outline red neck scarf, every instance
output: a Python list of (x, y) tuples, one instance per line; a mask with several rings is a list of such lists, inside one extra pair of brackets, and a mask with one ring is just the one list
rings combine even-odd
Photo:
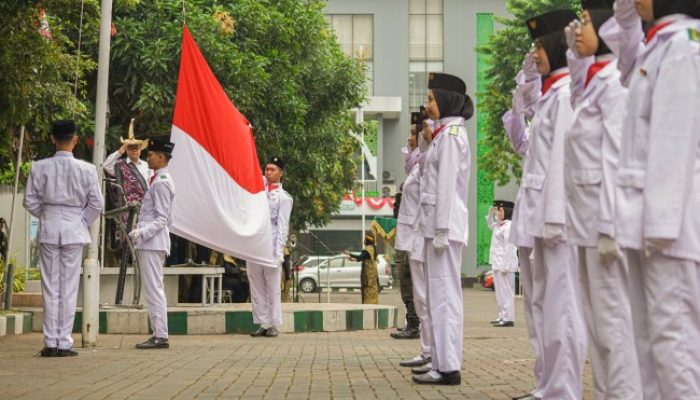
[(433, 132), (433, 140), (435, 140), (446, 125), (441, 125), (438, 129)]
[(155, 172), (150, 178), (149, 183), (149, 187), (151, 186), (156, 177), (156, 176)]
[(605, 60), (607, 61), (602, 61), (596, 62), (591, 65), (588, 70), (587, 77), (585, 84), (586, 88), (590, 82), (595, 75), (611, 62), (611, 60)]
[(544, 82), (542, 86), (542, 95), (546, 94), (553, 85), (559, 80), (569, 75), (569, 73), (568, 72), (564, 72), (559, 74), (548, 77)]
[(644, 43), (647, 44), (654, 38), (659, 31), (668, 26), (672, 24), (675, 21), (669, 21), (662, 23), (654, 26), (648, 31), (645, 38)]
[(269, 191), (272, 191), (280, 187), (279, 186), (278, 184), (277, 184), (269, 184)]

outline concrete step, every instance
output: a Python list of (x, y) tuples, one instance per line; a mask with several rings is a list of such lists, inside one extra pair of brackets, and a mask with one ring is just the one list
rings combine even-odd
[[(313, 332), (325, 332), (386, 329), (396, 327), (398, 310), (396, 306), (351, 304), (317, 303), (282, 303), (283, 325), (277, 328), (282, 333)], [(169, 333), (173, 335), (197, 335), (239, 333), (243, 334), (253, 332), (258, 326), (254, 324), (250, 302), (240, 304), (217, 304), (210, 306), (180, 306), (168, 308), (168, 323)], [(99, 332), (105, 334), (151, 334), (146, 308), (135, 308), (131, 309), (104, 305), (99, 312)], [(32, 315), (32, 331), (42, 332), (42, 308), (22, 308)], [(80, 332), (82, 324), (82, 311), (79, 307), (75, 319), (74, 332)]]
[(22, 334), (32, 332), (32, 314), (18, 311), (7, 313), (3, 312), (0, 316), (0, 336), (9, 336)]

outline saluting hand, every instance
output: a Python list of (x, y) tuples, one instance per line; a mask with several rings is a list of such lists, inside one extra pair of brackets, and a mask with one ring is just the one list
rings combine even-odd
[(581, 58), (581, 56), (578, 52), (576, 48), (576, 38), (577, 34), (581, 28), (581, 24), (579, 20), (575, 19), (576, 20), (571, 21), (568, 26), (564, 29), (567, 45), (572, 52), (576, 58)]

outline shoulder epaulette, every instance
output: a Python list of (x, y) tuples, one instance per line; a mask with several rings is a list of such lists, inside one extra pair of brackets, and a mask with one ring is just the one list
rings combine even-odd
[(455, 125), (456, 126), (451, 126), (449, 132), (450, 135), (454, 135), (455, 136), (459, 135), (459, 127)]
[(688, 31), (688, 36), (691, 41), (695, 41), (700, 42), (700, 31), (697, 30), (693, 28), (689, 28)]

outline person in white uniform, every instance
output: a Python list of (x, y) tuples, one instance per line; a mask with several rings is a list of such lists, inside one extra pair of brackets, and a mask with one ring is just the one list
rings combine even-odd
[[(136, 168), (143, 180), (145, 188), (155, 172), (149, 168), (148, 163), (140, 158), (142, 150), (148, 146), (148, 140), (135, 139), (134, 130), (134, 120), (132, 119), (129, 127), (127, 139), (120, 138), (121, 146), (118, 150), (109, 155), (105, 160), (103, 164), (103, 169), (111, 176), (116, 176), (116, 167), (119, 162), (124, 162), (128, 168)], [(127, 157), (122, 161), (122, 157), (125, 153)]]
[(33, 163), (25, 188), (24, 206), (30, 214), (39, 219), (38, 241), (40, 245), (40, 262), (42, 290), (44, 347), (39, 354), (44, 357), (66, 357), (79, 355), (73, 349), (72, 335), (84, 244), (90, 243), (89, 226), (98, 219), (104, 203), (95, 166), (74, 158), (72, 152), (77, 140), (74, 121), (54, 121), (50, 139), (56, 148), (55, 156)]
[(424, 240), (424, 252), (427, 287), (427, 308), (431, 321), (440, 321), (430, 324), (432, 340), (432, 370), (424, 374), (413, 376), (414, 382), (421, 384), (434, 384), (455, 385), (461, 383), (461, 375), (463, 336), (463, 296), (461, 284), (462, 251), (468, 240), (468, 212), (467, 208), (471, 155), (464, 121), (472, 117), (474, 110), (472, 101), (466, 93), (466, 84), (456, 76), (439, 73), (429, 73), (427, 110), (429, 118), (439, 122), (440, 126), (434, 131), (430, 149), (425, 156), (422, 170), (418, 216), (419, 220), (419, 231)]
[(401, 361), (400, 365), (404, 367), (421, 367), (432, 362), (430, 320), (426, 300), (427, 283), (425, 277), (424, 263), (411, 257), (411, 253), (417, 240), (423, 240), (415, 228), (419, 208), (420, 188), (420, 163), (425, 155), (418, 146), (418, 142), (423, 142), (423, 120), (425, 119), (421, 113), (411, 113), (412, 132), (416, 132), (415, 141), (416, 141), (412, 156), (406, 159), (406, 168), (409, 172), (402, 185), (403, 189), (401, 205), (398, 213), (396, 230), (395, 249), (407, 252), (412, 284), (412, 294), (415, 311), (420, 321), (421, 332), (420, 337), (420, 344), (421, 354), (413, 358)]
[(137, 255), (140, 269), (143, 292), (151, 326), (154, 335), (144, 342), (136, 345), (136, 349), (160, 349), (169, 348), (167, 304), (163, 280), (163, 271), (165, 260), (170, 251), (171, 244), (169, 233), (169, 227), (172, 222), (173, 203), (175, 199), (175, 186), (167, 168), (172, 155), (174, 144), (164, 137), (151, 138), (148, 150), (147, 161), (150, 168), (155, 172), (150, 181), (150, 186), (143, 200), (137, 227), (128, 234), (137, 251)]
[[(541, 349), (542, 337), (541, 326), (534, 323), (532, 311), (533, 307), (533, 287), (531, 261), (534, 238), (525, 232), (530, 222), (526, 218), (530, 215), (521, 211), (522, 205), (521, 199), (525, 189), (521, 184), (516, 199), (508, 240), (518, 247), (518, 254), (520, 275), (520, 282), (522, 289), (524, 314), (528, 331), (528, 335), (535, 361), (533, 368), (533, 374), (537, 383), (536, 387), (526, 394), (515, 396), (513, 400), (533, 398), (541, 398), (541, 390), (543, 382), (544, 364), (544, 355)], [(513, 149), (516, 153), (525, 158), (527, 164), (529, 144), (529, 132), (526, 119), (532, 119), (534, 106), (541, 96), (542, 80), (532, 53), (528, 53), (523, 60), (522, 67), (516, 77), (516, 88), (513, 93), (511, 109), (503, 115), (502, 120)]]
[(626, 262), (615, 242), (615, 186), (622, 124), (627, 101), (627, 89), (622, 86), (616, 61), (609, 48), (597, 35), (601, 25), (613, 16), (613, 0), (583, 0), (581, 21), (574, 19), (566, 29), (569, 65), (572, 77), (572, 97), (574, 109), (574, 122), (567, 134), (565, 143), (567, 211), (567, 238), (577, 249), (583, 308), (588, 330), (589, 352), (592, 365), (595, 399), (643, 399), (636, 351), (632, 338), (633, 331)]
[(535, 43), (534, 59), (540, 73), (543, 77), (542, 94), (533, 107), (533, 118), (530, 125), (528, 156), (523, 169), (522, 188), (519, 211), (528, 222), (524, 232), (534, 238), (534, 262), (532, 266), (533, 296), (533, 319), (540, 333), (540, 348), (544, 356), (542, 381), (539, 388), (542, 399), (580, 399), (582, 394), (582, 379), (587, 340), (581, 303), (579, 278), (576, 267), (575, 249), (565, 241), (566, 202), (564, 179), (564, 147), (565, 135), (572, 122), (573, 112), (570, 101), (570, 80), (566, 57), (567, 47), (563, 29), (577, 16), (572, 10), (553, 10), (528, 20), (527, 26)]
[(492, 232), (489, 259), (493, 272), (495, 291), (499, 311), (497, 320), (492, 321), (493, 327), (513, 327), (515, 319), (514, 301), (515, 293), (515, 274), (518, 270), (517, 247), (508, 241), (510, 235), (511, 221), (514, 203), (507, 201), (495, 200), (486, 217), (487, 225)]
[(281, 181), (284, 173), (285, 162), (279, 157), (273, 157), (265, 166), (265, 183), (272, 226), (273, 257), (277, 264), (273, 267), (262, 265), (247, 261), (247, 270), (250, 287), (253, 318), (254, 322), (260, 327), (250, 335), (254, 337), (278, 337), (278, 331), (276, 327), (282, 325), (281, 296), (280, 286), (281, 272), (281, 265), (284, 259), (284, 246), (287, 240), (291, 213), (293, 205), (293, 198), (283, 189)]
[[(696, 399), (700, 397), (700, 261), (700, 215), (697, 210), (700, 199), (700, 59), (700, 4), (697, 0), (617, 0), (614, 17), (601, 28), (601, 35), (606, 42), (618, 46), (619, 64), (622, 81), (629, 89), (629, 100), (621, 138), (616, 197), (616, 240), (627, 256), (634, 331), (645, 399)], [(644, 39), (640, 18), (652, 24)]]

